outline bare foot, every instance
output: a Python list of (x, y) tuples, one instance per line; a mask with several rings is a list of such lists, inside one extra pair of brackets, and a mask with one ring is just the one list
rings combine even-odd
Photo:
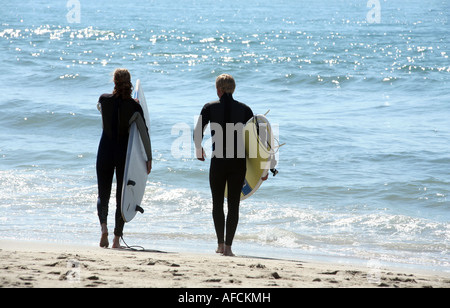
[(235, 256), (232, 251), (231, 246), (226, 245), (225, 248), (224, 252), (223, 253), (224, 256), (228, 256), (233, 257)]
[(120, 237), (116, 236), (115, 236), (113, 241), (113, 245), (112, 248), (114, 249), (121, 248), (120, 243)]
[(225, 244), (219, 244), (217, 250), (216, 248), (216, 253), (223, 254), (225, 250)]
[(106, 224), (102, 224), (102, 234), (100, 243), (100, 247), (104, 248), (108, 248), (109, 247), (108, 234), (108, 230)]

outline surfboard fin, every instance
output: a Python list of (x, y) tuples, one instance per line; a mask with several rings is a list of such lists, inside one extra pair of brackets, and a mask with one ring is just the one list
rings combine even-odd
[(144, 214), (144, 209), (141, 207), (140, 206), (136, 206), (136, 211), (142, 213), (140, 214)]

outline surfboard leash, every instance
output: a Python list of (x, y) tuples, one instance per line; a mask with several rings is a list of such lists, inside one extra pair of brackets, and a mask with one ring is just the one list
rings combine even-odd
[(123, 234), (121, 237), (122, 242), (125, 244), (125, 248), (130, 250), (133, 251), (145, 251), (146, 249), (144, 247), (136, 245), (134, 246), (129, 246), (125, 241), (123, 237)]

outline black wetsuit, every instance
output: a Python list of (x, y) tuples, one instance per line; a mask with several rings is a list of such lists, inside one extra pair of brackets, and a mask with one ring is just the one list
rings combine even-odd
[(108, 211), (114, 173), (116, 170), (116, 179), (117, 183), (116, 200), (115, 228), (114, 233), (117, 236), (123, 236), (124, 221), (121, 214), (121, 203), (122, 189), (129, 134), (129, 122), (134, 113), (138, 112), (143, 116), (143, 111), (141, 106), (135, 101), (131, 99), (125, 101), (118, 97), (111, 94), (105, 94), (100, 97), (99, 102), (101, 108), (103, 123), (103, 132), (99, 146), (96, 166), (98, 183), (98, 200), (97, 207), (100, 224), (107, 223)]
[[(213, 217), (219, 245), (225, 243), (231, 247), (237, 227), (239, 218), (239, 212), (240, 196), (245, 178), (246, 170), (246, 161), (245, 156), (244, 141), (242, 137), (242, 130), (244, 126), (253, 116), (253, 112), (248, 106), (233, 99), (232, 95), (228, 94), (224, 94), (220, 100), (206, 104), (203, 108), (194, 133), (194, 141), (197, 148), (201, 148), (204, 130), (210, 122), (213, 142), (213, 155), (211, 160), (210, 175), (210, 184), (213, 201)], [(224, 210), (223, 210), (225, 187), (228, 183), (228, 214), (226, 222), (226, 239), (224, 238), (225, 220)], [(228, 125), (229, 129), (225, 129)]]

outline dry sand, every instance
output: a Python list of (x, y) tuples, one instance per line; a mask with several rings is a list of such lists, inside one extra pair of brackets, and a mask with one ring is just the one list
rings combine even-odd
[(0, 240), (0, 287), (69, 288), (120, 288), (124, 287), (139, 288), (329, 288), (343, 287), (384, 288), (407, 288), (450, 287), (450, 273), (423, 272), (418, 270), (375, 268), (328, 263), (322, 263), (241, 257), (225, 257), (214, 254), (139, 252), (68, 245), (34, 243)]

